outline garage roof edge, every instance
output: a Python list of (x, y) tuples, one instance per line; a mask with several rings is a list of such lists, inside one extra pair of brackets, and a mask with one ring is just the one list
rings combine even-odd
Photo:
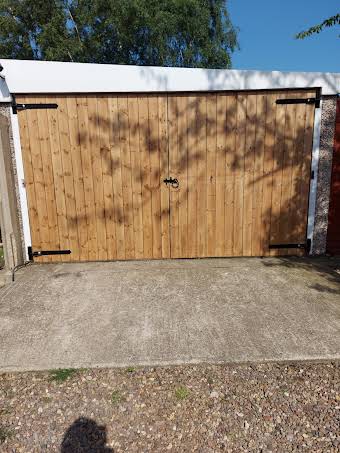
[(259, 71), (251, 70), (230, 70), (187, 68), (157, 67), (58, 62), (0, 59), (3, 69), (0, 80), (0, 102), (9, 102), (11, 93), (49, 93), (144, 92), (201, 91), (279, 89), (292, 88), (321, 88), (324, 95), (334, 95), (340, 92), (340, 73)]

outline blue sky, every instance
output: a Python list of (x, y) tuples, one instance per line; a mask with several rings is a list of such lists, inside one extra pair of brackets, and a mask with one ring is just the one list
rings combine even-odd
[(340, 72), (340, 26), (328, 29), (317, 35), (301, 40), (294, 39), (295, 34), (321, 22), (328, 17), (340, 12), (340, 4), (339, 0), (242, 0), (228, 0), (227, 5), (233, 24), (240, 28), (239, 35), (240, 50), (234, 52), (232, 59), (234, 69), (246, 69), (296, 71), (307, 71)]

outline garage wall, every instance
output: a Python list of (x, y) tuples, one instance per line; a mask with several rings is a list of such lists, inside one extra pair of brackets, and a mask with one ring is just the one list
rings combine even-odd
[[(323, 254), (326, 250), (326, 246), (328, 219), (331, 174), (333, 145), (336, 108), (336, 96), (324, 96), (323, 99), (320, 144), (320, 154), (318, 176), (317, 194), (315, 220), (313, 254)], [(14, 154), (13, 136), (11, 126), (9, 132), (10, 145), (11, 149), (12, 168), (15, 184), (16, 197), (19, 205), (19, 192), (16, 165)], [(23, 236), (23, 230), (21, 210), (18, 207), (18, 221), (20, 229), (20, 245), (24, 255), (26, 251)], [(0, 114), (10, 119), (10, 104), (0, 104)]]
[[(14, 222), (16, 223), (15, 228), (16, 233), (12, 240), (12, 250), (6, 250), (4, 254), (9, 253), (11, 256), (10, 262), (5, 263), (6, 267), (12, 264), (17, 265), (22, 263), (25, 255), (25, 247), (23, 231), (23, 225), (22, 216), (20, 208), (20, 201), (17, 172), (13, 135), (10, 118), (10, 114), (11, 108), (10, 104), (4, 104), (0, 104), (0, 116), (6, 119), (6, 122), (8, 126), (8, 139), (9, 147), (3, 150), (3, 152), (7, 153), (9, 152), (10, 156), (4, 156), (9, 158), (9, 165), (11, 173), (10, 182), (12, 183), (6, 186), (9, 191), (15, 190), (15, 196), (13, 202), (16, 215)], [(9, 213), (5, 213), (5, 215), (9, 215)], [(8, 171), (7, 167), (5, 171)]]
[(337, 101), (336, 124), (335, 122), (334, 141), (333, 156), (331, 181), (330, 200), (328, 223), (327, 246), (327, 252), (333, 255), (340, 255), (340, 180), (340, 98)]
[(318, 171), (318, 176), (317, 193), (315, 219), (313, 238), (313, 244), (312, 255), (320, 255), (325, 253), (326, 249), (328, 222), (328, 217), (330, 198), (330, 191), (333, 151), (336, 113), (337, 96), (323, 96), (321, 119), (320, 144), (320, 149)]

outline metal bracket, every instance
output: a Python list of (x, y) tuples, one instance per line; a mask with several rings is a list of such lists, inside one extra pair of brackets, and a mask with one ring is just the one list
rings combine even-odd
[(16, 103), (16, 100), (14, 95), (12, 95), (12, 108), (13, 114), (17, 114), (18, 111), (33, 109), (56, 109), (58, 108), (58, 104), (54, 103), (30, 103), (26, 104)]
[(315, 105), (315, 108), (320, 108), (320, 103), (321, 99), (319, 98), (299, 98), (301, 99), (295, 98), (291, 98), (293, 99), (278, 99), (276, 100), (276, 104), (306, 104)]
[(170, 184), (174, 189), (175, 187), (175, 189), (179, 187), (179, 182), (177, 178), (175, 178), (169, 177), (171, 178), (167, 178), (162, 181), (167, 185)]
[(71, 254), (71, 250), (55, 250), (43, 251), (45, 250), (39, 251), (33, 251), (32, 247), (30, 245), (28, 248), (28, 253), (29, 261), (34, 261), (34, 257), (37, 257), (51, 255), (60, 255)]
[(269, 249), (291, 249), (295, 248), (299, 249), (303, 249), (305, 250), (307, 254), (309, 254), (311, 249), (311, 239), (307, 239), (306, 242), (307, 243), (289, 243), (273, 244), (269, 244)]

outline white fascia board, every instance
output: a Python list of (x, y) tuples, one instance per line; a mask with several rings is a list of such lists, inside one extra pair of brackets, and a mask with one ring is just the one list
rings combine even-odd
[(152, 92), (201, 91), (279, 89), (292, 88), (321, 88), (324, 95), (334, 95), (340, 91), (340, 73), (288, 72), (270, 72), (246, 70), (222, 70), (191, 68), (152, 67), (140, 66), (114, 65), (18, 60), (0, 59), (0, 62), (4, 68), (2, 73), (6, 79), (8, 91), (14, 94), (19, 93), (58, 93), (139, 92)]

